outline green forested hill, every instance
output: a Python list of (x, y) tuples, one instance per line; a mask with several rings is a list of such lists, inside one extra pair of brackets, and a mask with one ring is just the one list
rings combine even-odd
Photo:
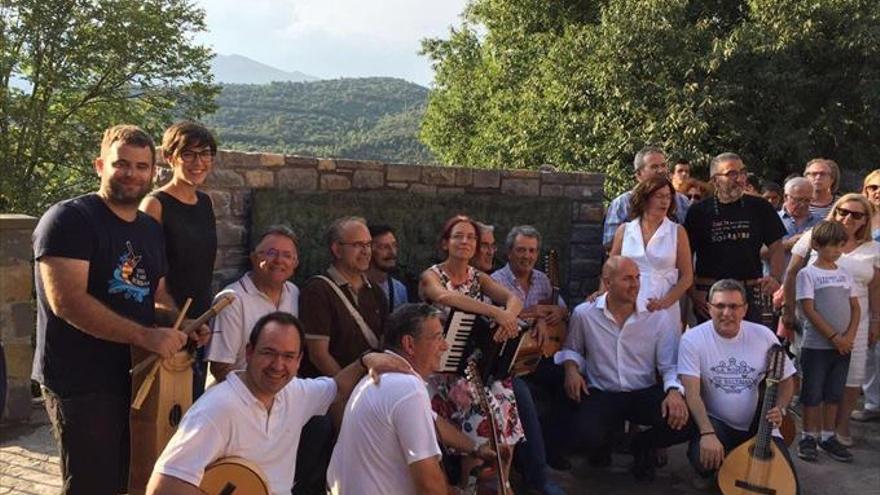
[(333, 79), (301, 83), (274, 83), (262, 85), (225, 85), (216, 100), (219, 109), (204, 121), (215, 130), (223, 148), (345, 158), (366, 159), (413, 163), (431, 163), (435, 161), (427, 148), (418, 141), (418, 130), (425, 107), (428, 89), (399, 79), (388, 78)]

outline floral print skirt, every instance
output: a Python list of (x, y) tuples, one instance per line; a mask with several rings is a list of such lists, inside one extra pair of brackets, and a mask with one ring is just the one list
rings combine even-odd
[[(432, 409), (440, 416), (454, 423), (467, 435), (479, 444), (486, 442), (490, 436), (489, 420), (483, 413), (473, 387), (464, 377), (449, 373), (433, 374), (428, 379), (429, 392), (431, 396)], [(495, 416), (495, 423), (499, 428), (500, 442), (511, 447), (524, 438), (524, 431), (519, 417), (511, 379), (507, 379), (493, 382), (486, 389), (490, 408)]]

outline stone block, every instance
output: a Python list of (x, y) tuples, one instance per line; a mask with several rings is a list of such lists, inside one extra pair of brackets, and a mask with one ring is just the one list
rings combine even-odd
[(409, 189), (409, 192), (417, 194), (432, 195), (436, 195), (437, 187), (433, 185), (417, 184), (412, 184)]
[(34, 354), (33, 348), (29, 340), (21, 342), (4, 342), (3, 345), (6, 359), (7, 377), (11, 379), (29, 379), (31, 374)]
[(246, 246), (242, 245), (243, 246), (231, 246), (224, 248), (220, 253), (219, 251), (215, 265), (217, 267), (250, 267), (249, 250)]
[(603, 229), (602, 225), (590, 224), (577, 224), (572, 227), (570, 242), (574, 244), (593, 244), (602, 245), (602, 240)]
[(385, 174), (383, 171), (371, 170), (355, 170), (352, 181), (354, 188), (359, 189), (378, 189), (384, 187)]
[(423, 166), (404, 165), (389, 165), (387, 168), (387, 180), (390, 182), (416, 182), (421, 181)]
[(34, 301), (13, 303), (9, 305), (11, 320), (9, 328), (4, 328), (4, 340), (17, 339), (22, 339), (29, 343), (31, 338), (35, 333), (35, 324), (36, 320), (35, 305)]
[(465, 189), (461, 187), (437, 187), (436, 191), (438, 195), (450, 195), (463, 194), (465, 193)]
[(3, 418), (10, 421), (19, 422), (25, 422), (29, 420), (33, 408), (31, 400), (30, 380), (10, 380), (7, 384), (7, 389), (5, 409), (2, 413)]
[(565, 187), (565, 196), (569, 198), (582, 200), (585, 199), (594, 199), (594, 188), (589, 186), (577, 185), (570, 185)]
[(289, 155), (285, 157), (285, 166), (299, 168), (316, 168), (318, 164), (318, 159), (311, 157), (306, 157), (295, 155)]
[(364, 170), (385, 171), (385, 164), (379, 161), (365, 160), (360, 160), (336, 159), (336, 165), (338, 169), (360, 170)]
[(336, 174), (322, 174), (320, 180), (320, 189), (323, 190), (333, 191), (342, 190), (347, 190), (351, 188), (351, 179), (347, 176)]
[(564, 189), (562, 185), (550, 184), (545, 184), (541, 186), (540, 195), (550, 197), (558, 197), (563, 195)]
[(497, 188), (500, 186), (501, 178), (500, 172), (496, 170), (473, 170), (473, 187), (482, 189)]
[(231, 212), (233, 217), (247, 217), (250, 211), (252, 203), (252, 190), (240, 190), (232, 193), (232, 210)]
[(0, 303), (21, 302), (32, 300), (33, 282), (33, 266), (28, 260), (11, 260), (11, 262), (0, 266)]
[(501, 173), (502, 178), (540, 178), (542, 174), (541, 172), (534, 170), (516, 169), (518, 170), (503, 170)]
[(250, 168), (262, 166), (262, 153), (256, 152), (246, 152), (241, 154), (241, 166)]
[(318, 172), (314, 169), (291, 168), (278, 171), (276, 185), (280, 188), (298, 191), (313, 191), (317, 189), (318, 179)]
[(579, 176), (582, 174), (557, 172), (545, 172), (540, 175), (543, 184), (575, 185), (579, 183)]
[(32, 231), (36, 226), (38, 219), (29, 215), (17, 214), (0, 214), (0, 231), (4, 231), (3, 236), (7, 235), (7, 231), (23, 230), (28, 231)]
[(603, 246), (598, 244), (572, 244), (570, 254), (572, 260), (595, 260), (601, 263), (604, 258), (605, 251)]
[(6, 264), (16, 260), (31, 260), (33, 256), (32, 237), (33, 227), (22, 229), (0, 229), (0, 265)]
[(331, 171), (336, 171), (336, 161), (331, 159), (319, 159), (317, 165), (317, 170), (322, 172)]
[(217, 221), (217, 228), (218, 246), (240, 246), (244, 244), (245, 240), (246, 230), (243, 224), (231, 220)]
[(602, 265), (601, 261), (593, 259), (572, 259), (570, 266), (570, 280), (578, 282), (588, 278), (596, 277), (600, 274)]
[(573, 203), (572, 208), (573, 213), (571, 218), (575, 222), (599, 223), (603, 222), (605, 211), (601, 204), (579, 203)]
[(243, 153), (238, 151), (226, 150), (218, 150), (217, 156), (215, 158), (215, 170), (218, 168), (229, 169), (235, 167), (239, 167), (244, 166), (242, 157)]
[(231, 192), (214, 189), (205, 191), (211, 198), (213, 206), (215, 217), (219, 218), (231, 215), (232, 198), (232, 194)]
[(392, 189), (403, 190), (407, 189), (410, 185), (408, 183), (400, 182), (389, 182), (385, 185)]
[(423, 167), (422, 176), (422, 181), (424, 184), (445, 186), (454, 186), (456, 179), (456, 169), (444, 167)]
[(215, 169), (208, 177), (205, 183), (207, 187), (216, 188), (224, 188), (241, 187), (245, 185), (244, 177), (236, 171), (227, 169), (221, 170)]
[(456, 169), (455, 182), (456, 186), (464, 187), (471, 186), (473, 182), (473, 170), (469, 169)]
[(502, 194), (522, 196), (535, 196), (539, 195), (540, 189), (540, 181), (536, 179), (528, 179), (506, 178), (502, 180), (501, 187)]
[(212, 289), (215, 294), (228, 285), (241, 277), (247, 269), (240, 267), (229, 267), (223, 269), (215, 270), (213, 274), (212, 285)]
[(284, 155), (276, 153), (262, 153), (260, 156), (260, 165), (266, 167), (274, 167), (281, 166), (285, 165), (285, 159)]
[(275, 181), (274, 172), (267, 170), (250, 170), (245, 172), (245, 182), (248, 187), (257, 188), (265, 188), (274, 187)]

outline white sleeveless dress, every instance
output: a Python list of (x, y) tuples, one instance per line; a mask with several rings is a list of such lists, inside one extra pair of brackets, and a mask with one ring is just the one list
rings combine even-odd
[[(679, 274), (676, 263), (677, 255), (677, 224), (665, 217), (662, 223), (645, 246), (640, 225), (640, 219), (633, 220), (625, 224), (621, 250), (621, 255), (631, 259), (637, 263), (640, 273), (640, 288), (638, 298), (638, 307), (645, 307), (649, 299), (660, 299), (678, 282)], [(668, 324), (680, 327), (681, 316), (679, 302), (677, 301), (667, 309), (661, 311), (667, 314)]]

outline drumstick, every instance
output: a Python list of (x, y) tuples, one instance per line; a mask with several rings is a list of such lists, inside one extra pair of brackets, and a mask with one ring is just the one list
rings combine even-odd
[[(144, 360), (139, 366), (145, 363), (150, 362), (152, 366), (141, 385), (132, 404), (132, 409), (139, 410), (151, 387), (159, 368), (161, 361), (157, 359), (159, 355), (153, 355)], [(176, 331), (182, 323), (192, 302), (192, 298), (187, 298), (172, 328)]]

